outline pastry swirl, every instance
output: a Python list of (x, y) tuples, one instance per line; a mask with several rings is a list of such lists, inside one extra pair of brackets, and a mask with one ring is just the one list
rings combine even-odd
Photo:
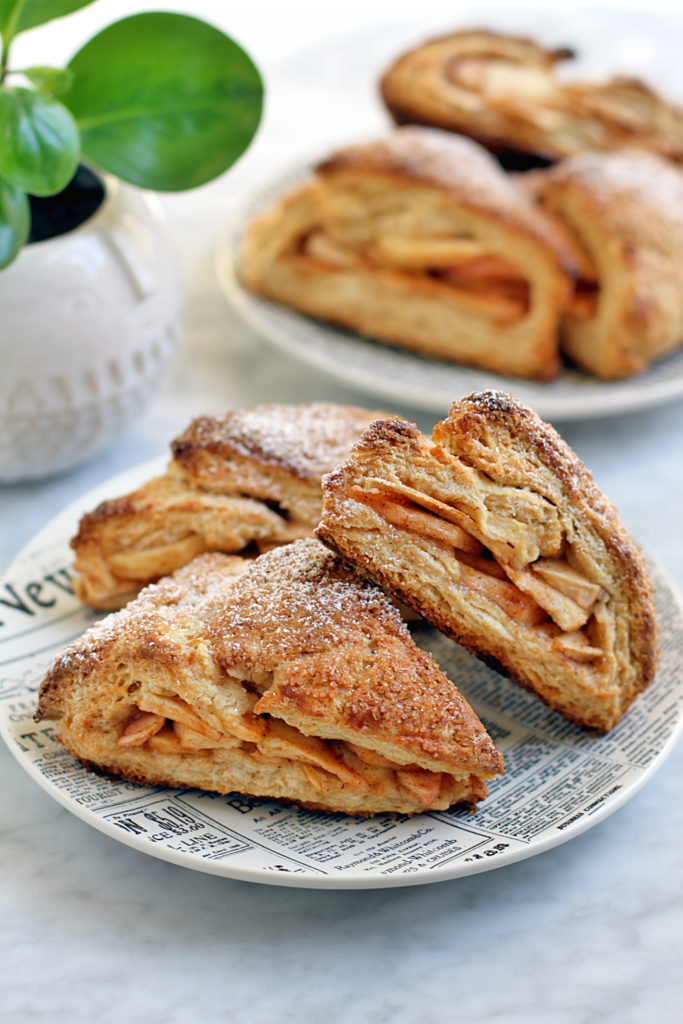
[(521, 169), (554, 161), (589, 150), (608, 151), (628, 146), (646, 149), (679, 162), (683, 157), (683, 113), (640, 81), (618, 76), (604, 83), (568, 82), (556, 75), (556, 66), (574, 54), (567, 48), (548, 50), (528, 39), (483, 31), (461, 31), (430, 41), (406, 53), (388, 69), (381, 81), (381, 94), (396, 123), (432, 126), (471, 137), (500, 156), (506, 166)]

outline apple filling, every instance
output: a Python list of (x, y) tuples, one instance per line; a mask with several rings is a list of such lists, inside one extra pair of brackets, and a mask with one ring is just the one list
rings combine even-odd
[(561, 123), (559, 110), (566, 105), (562, 88), (555, 82), (549, 69), (508, 60), (495, 55), (463, 55), (452, 59), (445, 65), (445, 77), (451, 84), (472, 94), (481, 96), (489, 106), (506, 113), (532, 120), (541, 127), (551, 129)]
[(520, 569), (500, 557), (501, 544), (496, 544), (496, 555), (473, 533), (481, 533), (469, 513), (403, 485), (398, 493), (388, 488), (351, 486), (348, 492), (349, 497), (370, 507), (389, 523), (453, 548), (455, 576), (462, 591), (484, 596), (518, 624), (537, 629), (550, 638), (554, 650), (575, 661), (589, 662), (603, 655), (601, 648), (594, 646), (584, 629), (589, 623), (603, 589), (570, 564), (565, 557), (540, 557)]
[(574, 292), (566, 308), (568, 314), (578, 319), (588, 320), (594, 318), (598, 311), (599, 289), (597, 282), (581, 279), (576, 283)]
[[(419, 807), (445, 809), (450, 805), (454, 791), (461, 787), (463, 780), (441, 771), (430, 771), (415, 764), (401, 764), (372, 749), (343, 740), (328, 740), (306, 735), (279, 719), (246, 713), (220, 728), (206, 721), (180, 697), (148, 693), (135, 695), (135, 707), (125, 723), (117, 742), (121, 748), (141, 748), (157, 754), (189, 754), (211, 756), (212, 751), (239, 747), (254, 762), (274, 759), (298, 764), (311, 786), (323, 796), (338, 788), (351, 787), (363, 792), (385, 793), (394, 789), (408, 794)], [(476, 792), (477, 782), (471, 778), (471, 788)]]
[(379, 267), (422, 276), (425, 280), (448, 288), (449, 292), (467, 312), (492, 320), (501, 325), (514, 323), (526, 315), (530, 307), (530, 289), (528, 280), (512, 263), (488, 252), (482, 243), (471, 237), (425, 238), (386, 234), (380, 235), (370, 244), (357, 249), (340, 242), (323, 229), (316, 229), (299, 241), (298, 257), (333, 269), (345, 269)]

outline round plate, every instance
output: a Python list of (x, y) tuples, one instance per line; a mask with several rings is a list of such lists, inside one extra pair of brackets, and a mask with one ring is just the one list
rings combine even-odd
[(257, 190), (243, 203), (218, 247), (217, 267), (220, 284), (229, 302), (256, 331), (290, 355), (366, 393), (445, 415), (454, 401), (473, 391), (492, 389), (513, 392), (518, 399), (532, 407), (542, 418), (557, 421), (607, 416), (651, 407), (683, 395), (683, 348), (631, 379), (606, 383), (566, 367), (552, 383), (538, 383), (511, 378), (418, 355), (339, 329), (254, 295), (242, 287), (237, 272), (243, 230), (253, 218), (273, 205), (287, 190), (309, 179), (315, 161), (290, 169)]
[(631, 798), (662, 764), (672, 748), (683, 723), (683, 613), (675, 592), (658, 566), (651, 566), (656, 586), (662, 657), (656, 680), (609, 735), (600, 736), (580, 730), (489, 669), (433, 629), (417, 627), (414, 639), (432, 654), (475, 709), (505, 757), (506, 773), (491, 784), (489, 795), (472, 816), (462, 808), (407, 817), (382, 815), (369, 819), (311, 811), (238, 794), (223, 796), (199, 791), (143, 787), (99, 777), (86, 771), (54, 738), (55, 722), (33, 723), (37, 688), (54, 655), (101, 616), (80, 604), (71, 591), (72, 556), (68, 543), (80, 516), (102, 500), (128, 492), (164, 469), (165, 460), (155, 460), (110, 480), (69, 507), (35, 536), (0, 580), (0, 725), (5, 741), (23, 768), (64, 807), (106, 834), (138, 850), (193, 869), (249, 881), (312, 888), (370, 888), (430, 883), (496, 868), (535, 855), (572, 838), (601, 821)]

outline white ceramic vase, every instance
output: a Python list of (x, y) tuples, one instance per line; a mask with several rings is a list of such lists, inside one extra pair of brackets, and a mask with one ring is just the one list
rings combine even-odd
[(155, 199), (104, 175), (106, 193), (102, 204), (87, 221), (66, 234), (26, 246), (12, 265), (0, 272), (0, 481), (6, 483), (43, 477), (72, 468), (109, 444), (142, 410), (159, 383), (180, 332), (182, 303), (179, 275), (163, 228), (163, 219)]

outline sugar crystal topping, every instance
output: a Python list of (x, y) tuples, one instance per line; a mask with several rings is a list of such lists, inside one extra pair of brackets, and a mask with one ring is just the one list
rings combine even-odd
[[(375, 635), (377, 630), (409, 636), (396, 609), (375, 585), (364, 581), (315, 540), (305, 540), (281, 547), (249, 563), (219, 555), (202, 555), (172, 577), (144, 589), (135, 601), (94, 625), (56, 659), (52, 673), (86, 672), (101, 660), (110, 644), (123, 642), (150, 653), (181, 641), (183, 635), (210, 637), (215, 654), (224, 665), (248, 663), (267, 668), (290, 657), (320, 651)], [(248, 564), (248, 571), (236, 581), (235, 564)]]
[(577, 179), (590, 195), (593, 202), (599, 204), (617, 227), (624, 221), (634, 220), (641, 232), (652, 230), (652, 217), (655, 224), (663, 223), (683, 235), (683, 174), (679, 167), (652, 153), (635, 149), (626, 149), (611, 153), (586, 152), (559, 164), (549, 175), (560, 182)]
[(224, 664), (253, 663), (267, 669), (280, 662), (298, 655), (322, 651), (376, 635), (378, 630), (408, 636), (399, 614), (379, 588), (362, 580), (316, 541), (306, 540), (278, 549), (257, 560), (246, 575), (235, 585), (223, 612), (214, 619), (212, 631), (218, 658)]
[(143, 589), (136, 599), (120, 611), (109, 614), (89, 628), (80, 638), (64, 650), (55, 660), (50, 672), (67, 673), (86, 671), (100, 661), (110, 644), (122, 641), (143, 642), (150, 651), (163, 635), (170, 635), (175, 631), (189, 630), (193, 633), (201, 632), (215, 612), (216, 602), (225, 596), (233, 585), (243, 563), (242, 559), (219, 554), (201, 555), (186, 567), (159, 582)]
[(318, 480), (323, 474), (332, 470), (346, 455), (350, 447), (371, 421), (383, 415), (358, 408), (327, 403), (311, 403), (299, 406), (270, 404), (232, 412), (220, 417), (206, 417), (196, 420), (185, 434), (177, 440), (179, 444), (188, 443), (211, 449), (230, 448), (243, 456), (286, 468), (300, 478)]

